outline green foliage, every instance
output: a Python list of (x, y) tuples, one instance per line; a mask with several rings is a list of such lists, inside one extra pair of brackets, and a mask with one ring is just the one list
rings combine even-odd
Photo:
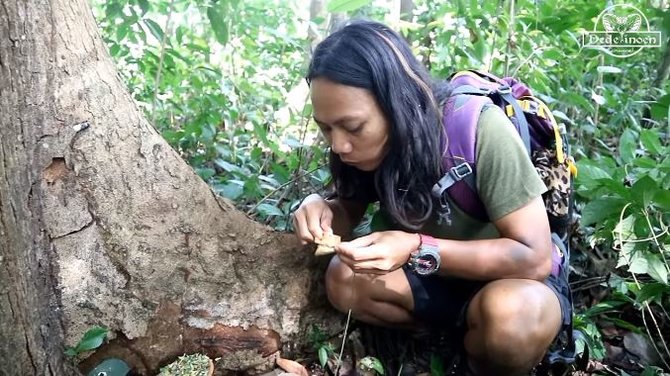
[[(623, 301), (640, 309), (651, 312), (651, 306), (664, 307), (670, 303), (670, 287), (668, 283), (670, 248), (670, 234), (667, 229), (670, 218), (670, 181), (668, 173), (670, 169), (669, 147), (661, 139), (661, 134), (658, 129), (637, 129), (627, 128), (620, 136), (616, 153), (608, 155), (601, 155), (592, 159), (584, 158), (579, 163), (580, 174), (577, 180), (577, 192), (585, 203), (582, 209), (582, 224), (586, 229), (594, 246), (614, 250), (612, 257), (616, 259), (616, 269), (611, 272), (621, 277), (611, 279), (609, 284)], [(617, 326), (631, 329), (636, 328), (618, 320)], [(634, 281), (624, 281), (625, 276), (631, 276)], [(590, 308), (587, 312), (596, 309), (600, 304)], [(593, 327), (587, 327), (587, 331), (593, 333)], [(598, 356), (601, 349), (597, 345), (596, 350)], [(658, 332), (654, 328), (650, 333)]]
[(295, 5), (280, 0), (270, 4), (265, 1), (162, 1), (114, 0), (94, 3), (94, 9), (104, 38), (132, 95), (164, 137), (218, 193), (235, 201), (239, 208), (280, 230), (289, 229), (288, 214), (306, 193), (324, 185), (329, 176), (325, 166), (325, 151), (321, 142), (314, 142), (317, 128), (307, 120), (312, 116), (303, 79), (307, 42), (297, 27), (306, 23), (295, 17)]
[(308, 335), (308, 341), (312, 346), (315, 352), (317, 353), (321, 367), (326, 367), (327, 362), (330, 357), (337, 357), (334, 346), (328, 341), (328, 337), (317, 325), (312, 325), (312, 326)]
[(580, 175), (577, 181), (577, 193), (588, 201), (582, 211), (582, 225), (591, 227), (593, 241), (606, 242), (619, 251), (617, 267), (626, 267), (629, 272), (637, 274), (647, 274), (659, 283), (668, 284), (668, 265), (666, 254), (670, 246), (670, 236), (667, 231), (670, 208), (670, 166), (669, 147), (662, 145), (658, 130), (642, 129), (637, 131), (629, 128), (624, 131), (619, 140), (618, 153), (611, 155), (602, 155), (595, 159), (582, 159), (579, 163)]
[(106, 328), (95, 326), (87, 330), (79, 341), (75, 347), (70, 347), (66, 349), (65, 354), (69, 356), (75, 356), (81, 353), (95, 349), (102, 345), (107, 335), (108, 330)]

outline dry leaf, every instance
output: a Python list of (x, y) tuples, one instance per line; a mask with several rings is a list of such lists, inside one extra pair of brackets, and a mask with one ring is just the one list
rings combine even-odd
[(318, 246), (314, 255), (319, 256), (334, 253), (334, 247), (339, 244), (340, 244), (341, 240), (340, 236), (333, 234), (331, 230), (325, 234), (321, 239), (316, 239), (315, 242)]
[(309, 376), (307, 369), (299, 363), (289, 359), (277, 358), (276, 362), (278, 366), (287, 372), (301, 376)]

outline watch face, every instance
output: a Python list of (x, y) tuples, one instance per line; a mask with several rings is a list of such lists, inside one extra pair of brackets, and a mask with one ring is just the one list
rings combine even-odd
[(431, 254), (422, 254), (417, 257), (416, 264), (416, 272), (421, 275), (427, 275), (431, 274), (436, 271), (439, 266), (439, 262), (435, 256)]

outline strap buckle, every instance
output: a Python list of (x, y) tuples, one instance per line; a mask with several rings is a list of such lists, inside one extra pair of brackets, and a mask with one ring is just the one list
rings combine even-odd
[(453, 174), (456, 181), (460, 181), (461, 180), (472, 173), (473, 172), (472, 168), (470, 164), (466, 162), (462, 163), (450, 169), (450, 174)]
[(498, 89), (497, 88), (498, 93), (503, 95), (506, 94), (510, 94), (512, 91), (510, 86), (506, 85), (500, 85)]

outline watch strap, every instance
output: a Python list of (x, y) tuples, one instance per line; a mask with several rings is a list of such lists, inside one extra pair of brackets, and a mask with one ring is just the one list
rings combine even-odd
[(438, 243), (436, 239), (428, 235), (423, 234), (419, 234), (420, 238), (420, 242), (419, 249), (423, 246), (428, 246), (436, 248), (438, 248)]

